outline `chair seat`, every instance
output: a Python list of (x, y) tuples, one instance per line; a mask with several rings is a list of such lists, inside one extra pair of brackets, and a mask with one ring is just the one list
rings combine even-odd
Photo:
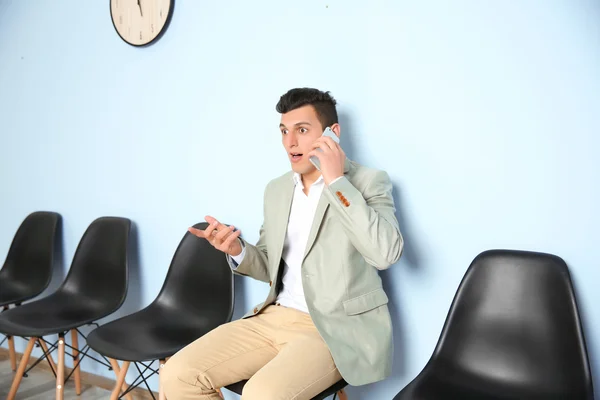
[(10, 280), (6, 278), (2, 278), (0, 281), (0, 307), (22, 302), (30, 299), (38, 295), (43, 291), (44, 287), (38, 289), (36, 288), (32, 290), (31, 286), (21, 282)]
[(15, 336), (36, 337), (66, 332), (109, 315), (113, 310), (108, 310), (101, 304), (79, 295), (71, 294), (65, 291), (61, 291), (39, 300), (11, 309), (0, 314), (0, 332), (6, 334)]
[(143, 310), (108, 323), (96, 329), (89, 334), (87, 341), (91, 348), (103, 355), (119, 360), (135, 362), (164, 359), (173, 355), (187, 345), (217, 327), (207, 319), (196, 318), (192, 319), (188, 313), (182, 313), (176, 309), (168, 308), (158, 303), (154, 303)]
[[(347, 382), (344, 380), (340, 380), (335, 384), (316, 396), (310, 400), (323, 400), (332, 395), (343, 389), (347, 386)], [(239, 395), (242, 395), (243, 388), (248, 381), (245, 380), (226, 386), (226, 390), (227, 389)]]

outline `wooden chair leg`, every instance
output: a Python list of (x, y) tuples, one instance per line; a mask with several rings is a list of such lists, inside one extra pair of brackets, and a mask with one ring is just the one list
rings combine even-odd
[(348, 400), (348, 398), (347, 394), (343, 388), (342, 390), (338, 391), (338, 394), (339, 400)]
[[(14, 337), (7, 335), (8, 344), (11, 367), (13, 371), (16, 371), (17, 366), (16, 361), (16, 354), (14, 346)], [(2, 310), (2, 312), (9, 310), (9, 306), (4, 306)]]
[(14, 378), (11, 388), (7, 397), (7, 400), (14, 400), (24, 373), (32, 351), (35, 343), (37, 339), (32, 337), (29, 341), (22, 358), (19, 364), (18, 369)]
[[(117, 376), (117, 379), (115, 387), (112, 392), (110, 400), (117, 400), (122, 390), (126, 390), (127, 386), (124, 385), (126, 376), (130, 363), (129, 361), (124, 361), (122, 368), (119, 368), (117, 361), (113, 359), (109, 359), (114, 371)], [(125, 396), (127, 400), (132, 400), (131, 394), (129, 393)]]
[(65, 343), (64, 334), (59, 334), (58, 347), (58, 364), (56, 374), (56, 400), (63, 400), (64, 396), (64, 390), (65, 352)]
[(57, 367), (51, 355), (48, 351), (48, 348), (43, 338), (39, 338), (37, 339), (38, 343), (44, 352), (45, 353), (47, 354), (47, 358), (48, 362), (52, 368), (55, 373), (57, 372)]
[(76, 364), (78, 364), (79, 360), (78, 337), (78, 333), (76, 329), (71, 330), (71, 335), (73, 351), (73, 365), (75, 369), (74, 372), (74, 376), (76, 391), (76, 395), (81, 395), (81, 376), (80, 371), (81, 373), (80, 366)]
[(163, 368), (166, 362), (166, 360), (162, 359), (163, 360), (159, 360), (159, 400), (166, 400), (166, 396), (164, 392), (164, 390), (161, 383), (162, 383), (161, 378)]
[(11, 367), (12, 371), (16, 371), (17, 367), (16, 359), (16, 355), (14, 343), (14, 337), (12, 336), (8, 336), (8, 342), (9, 352)]
[[(117, 361), (109, 357), (109, 361), (115, 373), (115, 377), (118, 379), (119, 374), (120, 376), (120, 371), (121, 371)], [(124, 382), (121, 388), (123, 391), (127, 390), (129, 386)], [(124, 396), (128, 400), (133, 400), (132, 395), (129, 393)]]

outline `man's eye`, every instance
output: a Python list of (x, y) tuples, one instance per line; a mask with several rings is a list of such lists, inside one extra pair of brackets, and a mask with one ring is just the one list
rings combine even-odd
[(300, 128), (300, 132), (303, 133), (309, 132), (308, 131), (308, 129), (304, 128)]
[(280, 132), (284, 135), (288, 133), (288, 131), (287, 130), (283, 130)]

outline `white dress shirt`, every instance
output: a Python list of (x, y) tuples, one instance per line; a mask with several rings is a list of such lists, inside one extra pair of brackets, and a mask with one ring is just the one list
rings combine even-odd
[[(301, 268), (303, 259), (316, 210), (325, 185), (322, 175), (310, 187), (308, 196), (304, 192), (304, 187), (300, 174), (294, 173), (294, 180), (295, 186), (282, 255), (284, 262), (284, 269), (282, 279), (283, 287), (278, 295), (277, 302), (283, 306), (297, 309), (305, 313), (309, 313), (304, 294), (302, 281)], [(232, 256), (231, 259), (238, 265), (242, 262), (246, 252), (245, 246), (239, 256)], [(232, 265), (234, 269), (238, 266)]]

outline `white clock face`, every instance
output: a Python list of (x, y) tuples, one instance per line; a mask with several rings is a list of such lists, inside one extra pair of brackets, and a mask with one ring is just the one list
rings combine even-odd
[(131, 45), (138, 46), (147, 45), (156, 39), (166, 27), (172, 12), (173, 0), (110, 0), (110, 6), (111, 16), (114, 26), (121, 38)]

